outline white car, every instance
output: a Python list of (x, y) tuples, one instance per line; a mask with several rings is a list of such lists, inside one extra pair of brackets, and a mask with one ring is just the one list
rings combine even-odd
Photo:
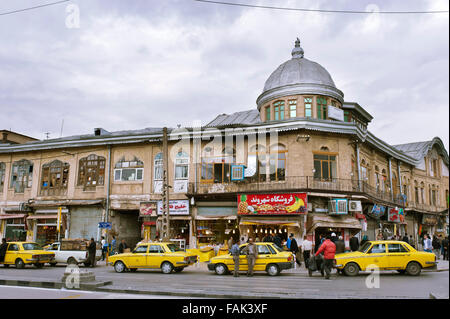
[[(58, 263), (74, 264), (78, 265), (78, 264), (82, 263), (86, 266), (90, 265), (87, 260), (88, 254), (88, 250), (61, 250), (61, 246), (59, 242), (57, 242), (52, 244), (47, 248), (45, 250), (53, 252), (55, 256), (54, 260), (49, 265), (54, 266)], [(98, 249), (96, 251), (96, 261), (100, 260), (102, 256), (102, 251)]]

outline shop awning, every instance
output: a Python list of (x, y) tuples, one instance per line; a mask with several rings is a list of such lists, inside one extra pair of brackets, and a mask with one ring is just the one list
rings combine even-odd
[(285, 226), (296, 227), (300, 227), (300, 223), (296, 220), (288, 219), (278, 219), (280, 218), (273, 219), (255, 218), (251, 218), (241, 217), (240, 225), (269, 225), (276, 226), (274, 225)]
[(335, 217), (323, 215), (316, 215), (311, 217), (311, 219), (308, 218), (307, 229), (307, 233), (319, 227), (334, 228), (342, 228), (363, 229), (359, 220), (353, 217), (349, 216), (337, 216)]
[(170, 216), (170, 220), (191, 220), (191, 216)]
[(237, 216), (236, 215), (226, 216), (201, 216), (197, 215), (195, 219), (198, 220), (236, 220), (237, 218)]
[(54, 214), (43, 214), (41, 215), (33, 215), (28, 217), (27, 220), (30, 219), (57, 219), (58, 217), (58, 215), (57, 214), (53, 215)]
[(26, 214), (4, 214), (0, 215), (0, 220), (7, 219), (16, 219), (23, 218), (27, 216)]

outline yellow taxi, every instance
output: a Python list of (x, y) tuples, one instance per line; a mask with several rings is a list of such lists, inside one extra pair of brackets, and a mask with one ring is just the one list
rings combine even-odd
[(197, 256), (192, 254), (187, 253), (182, 250), (174, 243), (158, 242), (156, 243), (144, 243), (138, 244), (132, 252), (113, 255), (108, 258), (108, 264), (112, 265), (117, 273), (121, 273), (128, 270), (134, 272), (139, 268), (154, 269), (160, 269), (165, 274), (169, 274), (173, 272), (181, 272), (186, 267), (193, 264), (197, 261)]
[(9, 267), (9, 265), (15, 265), (17, 269), (22, 269), (28, 264), (33, 264), (38, 268), (42, 268), (45, 263), (51, 263), (54, 259), (54, 253), (43, 250), (39, 244), (32, 242), (9, 242), (4, 260), (2, 264), (6, 267)]
[(359, 250), (354, 252), (338, 254), (335, 255), (336, 267), (339, 271), (343, 271), (344, 275), (351, 276), (356, 276), (361, 271), (377, 268), (380, 270), (396, 270), (400, 273), (406, 273), (413, 276), (419, 275), (422, 269), (436, 269), (437, 265), (435, 254), (431, 253), (418, 251), (407, 243), (402, 241), (370, 241), (363, 244)]
[[(288, 251), (284, 251), (279, 247), (273, 243), (267, 242), (257, 242), (255, 244), (258, 250), (258, 256), (255, 262), (254, 271), (263, 271), (272, 276), (276, 276), (283, 270), (294, 268), (294, 255)], [(235, 270), (234, 269), (234, 262), (231, 254), (217, 256), (212, 258), (208, 264), (208, 269), (215, 272), (218, 275), (223, 275)], [(243, 250), (248, 244), (244, 244), (240, 246), (240, 252), (239, 271), (248, 271), (248, 266), (247, 259), (244, 251)]]

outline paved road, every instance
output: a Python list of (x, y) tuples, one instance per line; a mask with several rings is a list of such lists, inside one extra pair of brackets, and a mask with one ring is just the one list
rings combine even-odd
[(164, 298), (175, 299), (179, 299), (182, 297), (169, 297), (153, 295), (139, 295), (133, 294), (113, 293), (78, 291), (59, 289), (54, 289), (38, 288), (26, 287), (4, 286), (0, 286), (0, 295), (2, 299), (60, 299), (64, 300), (77, 299), (160, 299)]
[[(368, 273), (353, 277), (338, 276), (334, 274), (330, 280), (325, 280), (316, 272), (311, 279), (303, 268), (290, 270), (282, 272), (280, 276), (270, 277), (263, 273), (258, 274), (250, 278), (243, 276), (236, 278), (229, 276), (219, 276), (207, 271), (206, 265), (193, 266), (186, 268), (183, 272), (165, 275), (155, 270), (139, 270), (135, 273), (115, 273), (112, 267), (107, 267), (103, 264), (93, 269), (97, 280), (112, 281), (113, 285), (105, 286), (105, 289), (126, 289), (144, 291), (162, 294), (178, 294), (187, 296), (236, 297), (236, 293), (248, 298), (268, 297), (275, 298), (411, 298), (429, 298), (431, 292), (447, 299), (449, 295), (449, 276), (448, 271), (438, 272), (429, 272), (423, 271), (419, 277), (412, 277), (394, 272), (381, 272), (379, 288), (367, 289), (366, 282)], [(47, 267), (40, 269), (29, 268), (21, 270), (13, 268), (0, 268), (0, 279), (59, 281), (65, 270), (65, 266)]]

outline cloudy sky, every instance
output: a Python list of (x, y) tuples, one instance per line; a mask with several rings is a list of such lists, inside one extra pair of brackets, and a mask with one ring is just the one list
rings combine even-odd
[[(8, 129), (41, 139), (49, 132), (51, 138), (60, 137), (63, 120), (63, 136), (91, 133), (96, 126), (111, 131), (178, 125), (189, 126), (197, 119), (206, 124), (219, 114), (256, 108), (256, 100), (270, 74), (282, 63), (289, 59), (296, 37), (300, 38), (306, 57), (324, 66), (330, 73), (338, 88), (344, 92), (346, 101), (359, 102), (374, 118), (368, 129), (384, 141), (393, 144), (429, 140), (438, 135), (449, 148), (449, 14), (346, 14), (284, 11), (209, 4), (188, 0), (78, 0), (13, 14), (3, 13), (56, 1), (52, 0), (16, 0), (0, 2), (0, 129)], [(448, 10), (448, 0), (375, 1), (313, 0), (228, 0), (233, 2), (272, 6), (335, 10), (415, 11)]]

